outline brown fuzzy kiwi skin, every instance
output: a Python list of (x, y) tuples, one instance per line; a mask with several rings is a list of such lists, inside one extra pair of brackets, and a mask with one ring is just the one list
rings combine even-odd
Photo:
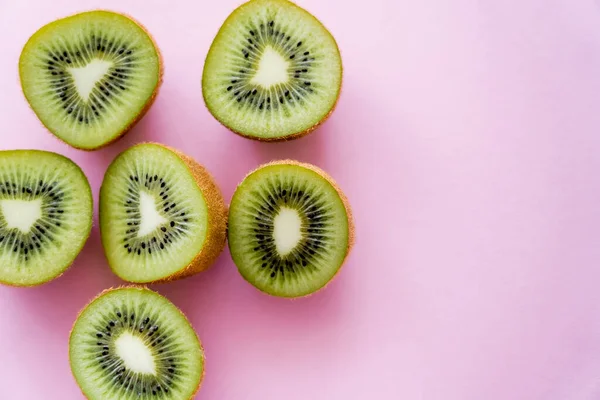
[[(82, 313), (94, 302), (110, 292), (125, 289), (136, 289), (142, 291), (152, 292), (162, 297), (162, 295), (148, 288), (144, 285), (130, 284), (132, 285), (124, 285), (116, 287), (107, 288), (87, 303), (79, 312), (71, 328), (69, 335), (69, 349), (72, 338), (74, 328)], [(184, 318), (196, 336), (202, 355), (202, 362), (203, 370), (197, 387), (191, 396), (186, 400), (192, 400), (201, 388), (206, 372), (206, 360), (205, 351), (201, 341), (187, 317), (180, 308), (174, 305), (177, 310)], [(75, 378), (74, 374), (72, 374), (73, 378), (76, 382), (81, 392), (87, 400), (88, 398), (87, 394), (82, 391), (82, 389)], [(71, 352), (68, 351), (69, 363), (70, 367), (72, 365)]]
[[(201, 250), (188, 264), (176, 272), (168, 276), (153, 281), (141, 282), (130, 282), (136, 284), (155, 284), (166, 283), (192, 276), (209, 268), (224, 249), (227, 237), (227, 228), (228, 210), (221, 191), (213, 177), (205, 168), (192, 158), (178, 150), (160, 143), (150, 142), (145, 142), (132, 146), (131, 148), (149, 144), (161, 147), (172, 152), (180, 158), (185, 164), (201, 191), (207, 205), (208, 213), (208, 229), (206, 237)], [(109, 263), (111, 270), (118, 276), (116, 272)]]
[(311, 170), (316, 173), (324, 179), (335, 189), (341, 200), (344, 206), (348, 223), (348, 242), (345, 256), (340, 266), (332, 278), (321, 287), (310, 293), (299, 296), (280, 296), (272, 294), (255, 286), (250, 282), (241, 274), (244, 279), (259, 291), (273, 297), (292, 299), (299, 299), (309, 297), (323, 290), (333, 282), (342, 269), (356, 241), (356, 231), (353, 213), (348, 199), (335, 180), (327, 173), (322, 169), (312, 164), (300, 162), (296, 160), (285, 159), (283, 160), (278, 160), (263, 164), (259, 166), (247, 174), (237, 187), (239, 188), (245, 180), (249, 176), (263, 168), (276, 165), (289, 165), (296, 166)]
[[(273, 143), (290, 141), (301, 138), (311, 133), (321, 126), (325, 122), (326, 122), (336, 109), (343, 90), (343, 71), (344, 69), (341, 55), (341, 51), (335, 38), (322, 22), (322, 21), (308, 11), (295, 4), (294, 2), (287, 0), (280, 0), (304, 11), (325, 28), (325, 29), (335, 44), (340, 58), (340, 86), (338, 90), (337, 96), (335, 101), (328, 113), (316, 123), (303, 131), (290, 134), (285, 136), (264, 138), (243, 133), (232, 128), (225, 124), (215, 117), (220, 124), (232, 132), (244, 138), (261, 142)], [(250, 0), (233, 11), (223, 23), (211, 45), (207, 54), (214, 48), (216, 37), (217, 37), (230, 18), (240, 9), (253, 0)], [(208, 104), (204, 90), (202, 91), (205, 105), (209, 112), (214, 116)], [(203, 84), (204, 82), (204, 75), (203, 77)]]
[[(67, 142), (63, 139), (55, 134), (38, 117), (38, 120), (48, 131), (52, 133), (55, 138), (73, 148), (89, 152), (98, 150), (106, 147), (114, 143), (120, 139), (126, 134), (144, 117), (151, 107), (158, 95), (163, 82), (164, 68), (163, 56), (155, 40), (146, 27), (137, 20), (128, 14), (104, 9), (96, 9), (77, 13), (66, 16), (59, 19), (70, 18), (78, 15), (95, 11), (102, 11), (120, 15), (125, 17), (134, 23), (147, 34), (151, 41), (157, 54), (159, 62), (158, 80), (153, 92), (144, 105), (138, 114), (117, 136), (105, 143), (92, 148), (87, 148), (74, 145)], [(22, 90), (24, 96), (31, 110), (36, 114), (28, 98)], [(26, 41), (25, 47), (37, 32), (37, 31)], [(21, 78), (21, 72), (19, 69), (19, 75)], [(51, 24), (58, 20), (48, 23)]]

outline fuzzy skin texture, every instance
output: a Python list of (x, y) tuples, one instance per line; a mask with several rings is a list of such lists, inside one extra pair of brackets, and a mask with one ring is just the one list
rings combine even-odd
[(208, 210), (208, 223), (209, 227), (206, 239), (202, 248), (201, 252), (197, 254), (190, 264), (175, 274), (151, 283), (162, 283), (191, 276), (208, 269), (222, 252), (226, 244), (228, 211), (223, 196), (212, 175), (201, 165), (192, 158), (177, 150), (167, 146), (157, 143), (153, 143), (167, 149), (173, 152), (183, 160), (192, 174), (206, 201)]
[[(149, 97), (144, 106), (134, 120), (132, 120), (128, 126), (114, 138), (103, 144), (92, 148), (86, 148), (77, 146), (67, 142), (55, 134), (39, 119), (40, 123), (60, 141), (76, 149), (90, 152), (104, 148), (114, 143), (120, 139), (132, 129), (146, 114), (153, 104), (159, 92), (163, 82), (164, 68), (163, 56), (154, 38), (145, 26), (128, 14), (102, 9), (95, 9), (97, 10), (86, 11), (85, 13), (93, 11), (103, 11), (121, 15), (129, 19), (133, 22), (147, 34), (153, 44), (159, 60), (159, 74), (157, 84), (151, 96)], [(62, 19), (72, 17), (83, 13), (76, 13), (51, 22), (47, 25), (55, 23)], [(36, 116), (35, 110), (31, 106), (29, 99), (24, 95), (28, 104)], [(35, 35), (36, 31), (28, 40), (24, 47)], [(21, 71), (19, 71), (20, 79), (21, 77)]]
[[(76, 257), (70, 264), (66, 266), (63, 270), (53, 277), (45, 281), (34, 284), (17, 284), (3, 281), (0, 277), (0, 284), (7, 286), (14, 287), (21, 287), (26, 288), (37, 287), (48, 283), (61, 277), (72, 266), (76, 259)], [(70, 161), (77, 166), (82, 175), (88, 183), (88, 191), (90, 198), (90, 208), (93, 209), (93, 198), (91, 188), (88, 181), (87, 177), (81, 168), (73, 161), (69, 158), (63, 155), (57, 153), (40, 150), (15, 150), (18, 151), (25, 151), (46, 152), (55, 154)], [(79, 250), (79, 254), (82, 251), (90, 236), (93, 225), (93, 211), (90, 220), (90, 225), (89, 230), (85, 233), (85, 238)], [(9, 151), (16, 151), (14, 150), (6, 150)]]
[[(244, 138), (262, 142), (285, 142), (301, 138), (313, 132), (327, 120), (335, 110), (339, 101), (343, 87), (343, 64), (341, 61), (340, 82), (340, 86), (338, 90), (338, 94), (335, 102), (327, 114), (322, 119), (312, 126), (303, 131), (290, 134), (285, 136), (279, 137), (264, 138), (246, 134), (237, 130), (235, 130), (225, 124), (217, 118), (208, 105), (205, 94), (203, 89), (203, 98), (207, 109), (219, 123), (232, 132)], [(245, 3), (234, 10), (223, 23), (216, 36), (218, 36), (221, 30), (226, 23), (235, 13), (237, 11), (245, 5)], [(334, 36), (327, 30), (335, 43), (342, 62), (340, 49)], [(322, 25), (325, 26), (317, 17), (305, 10), (313, 18)], [(302, 8), (292, 2), (287, 0), (281, 0), (292, 4), (298, 8)], [(209, 53), (214, 47), (214, 40), (209, 49)], [(204, 73), (203, 75), (203, 84), (204, 82)]]
[[(75, 325), (80, 316), (87, 308), (92, 303), (110, 292), (125, 289), (134, 289), (142, 291), (147, 291), (155, 293), (162, 297), (165, 297), (149, 289), (144, 285), (125, 285), (122, 286), (105, 289), (98, 295), (87, 303), (79, 312), (73, 324), (69, 334), (69, 348), (70, 345)], [(202, 354), (202, 363), (203, 367), (202, 374), (195, 392), (186, 400), (192, 400), (201, 388), (206, 372), (206, 360), (204, 348), (200, 339), (196, 332), (196, 337), (198, 341)], [(179, 308), (175, 306), (178, 311), (185, 319), (188, 323), (191, 329), (195, 332), (191, 324), (184, 313)], [(73, 377), (85, 398), (88, 398), (81, 388), (73, 375)], [(69, 365), (72, 366), (71, 353), (69, 350)]]
[[(338, 275), (342, 269), (356, 241), (356, 234), (353, 213), (348, 198), (330, 175), (320, 168), (312, 164), (304, 163), (295, 160), (287, 159), (285, 160), (278, 160), (263, 164), (253, 170), (247, 174), (237, 187), (239, 187), (247, 177), (265, 167), (276, 165), (292, 165), (302, 167), (310, 170), (316, 173), (326, 180), (337, 192), (345, 208), (348, 224), (348, 243), (345, 258), (333, 277), (320, 288), (311, 293), (302, 296), (292, 297), (284, 297), (290, 299), (297, 299), (311, 296), (326, 288)], [(284, 296), (276, 296), (253, 285), (251, 285), (261, 292), (274, 297), (282, 297)]]

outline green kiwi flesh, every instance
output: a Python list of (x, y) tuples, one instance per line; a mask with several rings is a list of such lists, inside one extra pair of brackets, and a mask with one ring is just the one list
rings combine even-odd
[(21, 84), (25, 97), (40, 120), (54, 135), (74, 147), (90, 150), (101, 147), (119, 138), (140, 118), (150, 105), (160, 84), (161, 70), (160, 56), (151, 38), (142, 27), (126, 16), (108, 11), (90, 11), (57, 20), (42, 27), (28, 40), (20, 56), (19, 65)]
[[(209, 244), (210, 228), (209, 224), (210, 214), (207, 199), (198, 184), (194, 173), (177, 153), (162, 145), (151, 143), (144, 143), (129, 148), (116, 157), (107, 169), (100, 191), (100, 226), (103, 245), (110, 266), (115, 274), (128, 282), (143, 283), (165, 280), (184, 271)], [(225, 241), (225, 233), (223, 232), (222, 247)]]
[(175, 305), (157, 293), (143, 288), (120, 288), (104, 292), (83, 309), (73, 327), (69, 342), (69, 356), (72, 373), (85, 396), (91, 400), (148, 400), (152, 399), (175, 400), (190, 399), (199, 388), (204, 372), (204, 353), (198, 337), (187, 319)]
[(83, 247), (91, 231), (93, 210), (91, 190), (87, 179), (81, 169), (68, 158), (52, 152), (33, 150), (9, 150), (0, 152), (0, 282), (15, 286), (33, 286), (47, 282), (61, 275), (72, 263)]
[(311, 165), (285, 161), (265, 165), (250, 173), (237, 188), (232, 199), (229, 212), (228, 241), (233, 260), (243, 277), (260, 290), (269, 294), (282, 297), (298, 297), (310, 294), (325, 286), (337, 273), (345, 260), (353, 241), (353, 226), (350, 211), (345, 198), (328, 176)]
[(251, 0), (234, 11), (224, 23), (213, 42), (206, 59), (203, 74), (203, 93), (206, 105), (215, 118), (231, 130), (244, 136), (259, 140), (282, 140), (294, 138), (309, 132), (326, 119), (334, 108), (341, 90), (342, 78), (342, 64), (338, 46), (329, 32), (318, 20), (305, 10), (286, 0)]

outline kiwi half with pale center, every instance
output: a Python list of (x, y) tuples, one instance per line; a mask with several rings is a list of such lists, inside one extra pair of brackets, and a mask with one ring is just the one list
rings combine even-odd
[(286, 160), (267, 164), (250, 173), (237, 188), (232, 199), (229, 211), (228, 242), (233, 260), (243, 277), (260, 290), (271, 295), (286, 297), (298, 297), (310, 294), (324, 287), (338, 272), (352, 247), (354, 239), (353, 221), (348, 201), (331, 177), (313, 165)]
[(126, 281), (140, 283), (166, 281), (191, 275), (208, 268), (224, 248), (226, 239), (227, 210), (221, 193), (209, 172), (191, 158), (174, 149), (156, 143), (145, 143), (131, 147), (117, 156), (107, 169), (100, 191), (100, 226), (103, 245), (110, 266), (117, 275)]
[(83, 247), (91, 231), (93, 210), (91, 190), (87, 178), (79, 167), (71, 160), (61, 155), (51, 152), (35, 150), (9, 150), (0, 152), (0, 283), (16, 286), (32, 286), (45, 283), (61, 275), (72, 263)]
[(131, 287), (108, 290), (102, 293), (81, 311), (72, 329), (69, 342), (69, 358), (72, 372), (84, 395), (91, 400), (148, 400), (152, 399), (175, 400), (191, 399), (200, 387), (204, 372), (204, 352), (198, 337), (184, 314), (166, 298), (148, 289)]
[(287, 0), (251, 0), (234, 11), (226, 20), (213, 42), (206, 59), (203, 74), (203, 95), (208, 109), (217, 120), (234, 132), (253, 139), (268, 141), (293, 139), (310, 132), (326, 119), (333, 110), (340, 93), (342, 81), (342, 63), (338, 46), (329, 31), (311, 14)]
[(161, 82), (162, 68), (159, 52), (150, 36), (138, 23), (123, 15), (107, 11), (90, 11), (57, 20), (41, 28), (28, 40), (20, 56), (19, 67), (21, 83), (25, 97), (40, 120), (55, 136), (74, 147), (87, 150), (93, 150), (111, 143), (126, 133), (144, 114), (152, 104)]

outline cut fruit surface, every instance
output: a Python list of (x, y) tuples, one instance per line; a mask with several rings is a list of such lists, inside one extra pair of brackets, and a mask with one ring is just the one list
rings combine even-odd
[(54, 135), (74, 147), (91, 150), (105, 145), (120, 137), (140, 119), (151, 104), (160, 84), (162, 70), (159, 53), (151, 38), (142, 27), (128, 17), (108, 11), (90, 11), (55, 21), (41, 28), (29, 39), (22, 52), (19, 63), (21, 83), (25, 97), (40, 120)]
[(203, 75), (203, 94), (208, 109), (221, 123), (233, 131), (247, 137), (260, 140), (279, 140), (295, 138), (309, 132), (326, 119), (333, 110), (339, 96), (342, 80), (342, 65), (339, 50), (333, 37), (319, 21), (305, 10), (286, 0), (252, 0), (237, 9), (227, 18), (213, 42), (206, 59)]
[(146, 143), (134, 146), (117, 156), (107, 170), (100, 192), (100, 224), (102, 240), (108, 261), (113, 271), (124, 280), (139, 283), (169, 280), (191, 275), (209, 267), (225, 246), (226, 234), (226, 207), (220, 191), (208, 172), (193, 160), (180, 152), (158, 144)]
[(120, 288), (104, 292), (91, 302), (78, 316), (71, 333), (69, 343), (69, 355), (72, 372), (78, 384), (89, 400), (170, 399), (177, 400), (190, 399), (199, 388), (204, 374), (204, 353), (198, 337), (187, 319), (175, 305), (165, 298), (151, 290), (140, 288)]
[(244, 278), (260, 290), (272, 295), (284, 297), (297, 297), (310, 294), (325, 286), (340, 269), (353, 244), (354, 230), (350, 208), (345, 197), (329, 176), (314, 166), (293, 161), (281, 161), (264, 165), (248, 175), (235, 191), (229, 210), (228, 242), (233, 260)]
[(48, 282), (63, 273), (72, 263), (84, 245), (90, 233), (92, 224), (92, 199), (90, 187), (87, 179), (79, 167), (67, 158), (55, 153), (35, 150), (0, 151), (0, 282), (17, 286), (31, 286)]

